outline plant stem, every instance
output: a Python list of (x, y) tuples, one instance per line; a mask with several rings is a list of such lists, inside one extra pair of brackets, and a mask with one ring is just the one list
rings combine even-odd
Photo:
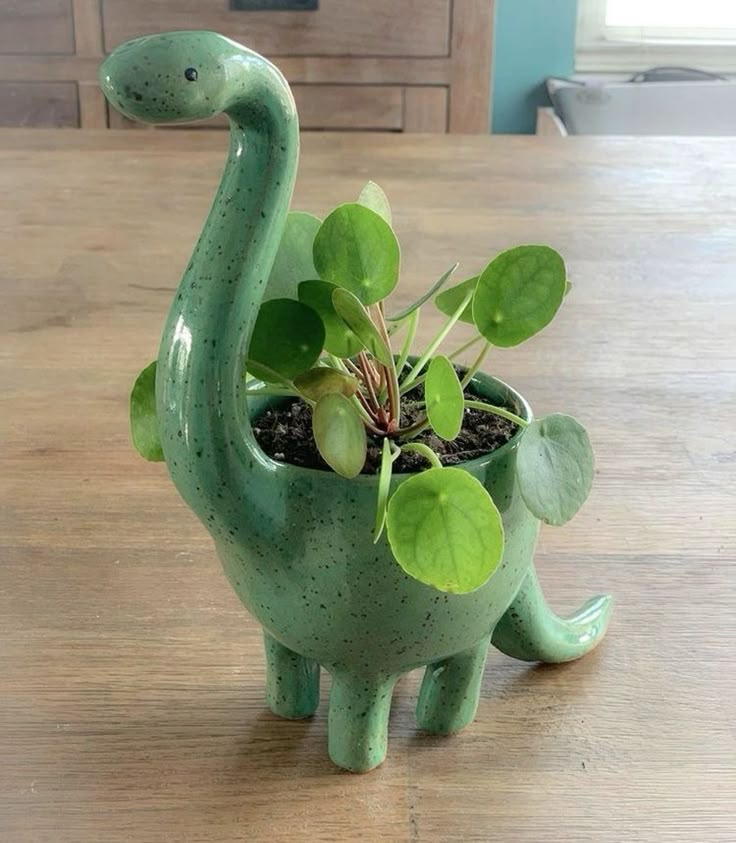
[(404, 387), (411, 385), (415, 380), (431, 357), (461, 316), (466, 306), (472, 298), (474, 291), (470, 290), (457, 309), (430, 343), (428, 347), (406, 377), (403, 382)]
[(391, 351), (391, 345), (384, 317), (383, 306), (382, 300), (375, 309), (377, 314), (376, 323), (378, 330), (388, 349), (391, 362), (391, 366), (384, 366), (389, 408), (389, 425), (398, 427), (400, 415), (400, 395), (397, 370)]
[[(477, 336), (466, 343), (447, 356), (449, 360), (454, 360), (461, 354), (485, 338), (481, 336)], [(426, 373), (418, 376), (410, 385), (402, 384), (400, 390), (400, 394), (403, 395), (410, 391), (414, 387), (418, 386), (424, 382), (426, 378)], [(485, 357), (485, 351), (483, 356)]]
[(346, 365), (346, 363), (351, 361), (345, 361), (345, 362), (335, 355), (328, 352), (327, 351), (326, 356), (333, 368), (334, 368), (345, 373), (349, 373), (349, 369)]
[(442, 468), (442, 464), (436, 453), (426, 445), (421, 443), (409, 443), (401, 446), (401, 450), (407, 452), (413, 452), (418, 453), (430, 462), (433, 468)]
[(350, 359), (345, 359), (344, 361), (340, 361), (344, 364), (346, 371), (356, 377), (359, 381), (364, 382), (364, 377), (362, 369), (358, 366)]
[(426, 415), (408, 427), (397, 431), (397, 435), (403, 438), (412, 438), (420, 434), (428, 427), (429, 423), (428, 417)]
[(473, 338), (452, 352), (447, 355), (448, 359), (453, 360), (455, 359), (471, 347), (484, 339), (481, 335), (478, 335)]
[(350, 399), (359, 413), (366, 428), (368, 430), (375, 435), (380, 436), (384, 436), (386, 433), (376, 426), (375, 421), (372, 416), (367, 410), (364, 403), (365, 400), (360, 393), (356, 393)]
[(386, 369), (388, 398), (390, 419), (398, 427), (400, 416), (400, 395), (397, 374), (393, 366)]
[(420, 313), (419, 308), (411, 313), (408, 319), (407, 332), (401, 348), (398, 360), (396, 364), (397, 373), (401, 374), (411, 352), (411, 348), (415, 337), (418, 325)]
[(414, 388), (422, 384), (426, 379), (426, 373), (419, 376), (411, 383), (407, 386), (403, 384), (400, 388), (400, 394), (403, 395), (409, 392)]
[(377, 389), (378, 400), (382, 406), (387, 400), (387, 374), (385, 366), (381, 366), (379, 371), (380, 379)]
[(269, 367), (259, 363), (260, 368), (270, 380), (258, 377), (249, 372), (244, 372), (244, 378), (246, 381), (246, 389), (249, 383), (255, 382), (264, 383), (283, 384), (290, 388), (295, 388), (293, 382)]
[(374, 384), (374, 380), (372, 374), (369, 369), (369, 361), (364, 351), (360, 351), (358, 358), (363, 374), (363, 378), (366, 389), (369, 402), (373, 410), (378, 411), (380, 407), (376, 394)]
[(472, 400), (466, 400), (465, 403), (466, 408), (492, 413), (513, 422), (518, 426), (525, 429), (530, 423), (512, 412), (501, 407), (487, 404), (484, 402)]
[(371, 407), (366, 398), (359, 389), (353, 396), (360, 405), (365, 412), (367, 418), (372, 421), (374, 420), (373, 408)]
[[(519, 427), (524, 428), (528, 426), (528, 422), (510, 411), (503, 408), (487, 404), (483, 402), (471, 400), (465, 400), (464, 405), (466, 409), (474, 409), (492, 413), (504, 418), (515, 423)], [(402, 438), (412, 438), (422, 433), (429, 425), (429, 421), (426, 415), (408, 427), (397, 431), (397, 435)], [(412, 443), (417, 445), (421, 443)]]
[(254, 395), (256, 396), (261, 395), (284, 396), (299, 396), (300, 394), (297, 390), (274, 388), (267, 388), (247, 389), (245, 390), (245, 394), (249, 396)]
[(490, 343), (486, 342), (479, 353), (476, 358), (466, 372), (461, 382), (461, 385), (463, 389), (468, 385), (482, 364), (491, 347)]

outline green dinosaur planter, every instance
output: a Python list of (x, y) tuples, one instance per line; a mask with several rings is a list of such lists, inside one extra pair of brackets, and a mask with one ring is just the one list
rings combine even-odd
[[(241, 366), (287, 213), (296, 172), (299, 139), (297, 115), (289, 88), (279, 71), (262, 57), (213, 32), (179, 32), (137, 39), (118, 48), (104, 63), (100, 78), (108, 100), (131, 118), (158, 123), (196, 120), (225, 111), (231, 119), (230, 152), (216, 199), (170, 311), (158, 358), (156, 393), (164, 456), (176, 488), (210, 531), (228, 577), (240, 598), (264, 628), (268, 667), (267, 700), (273, 712), (287, 718), (309, 717), (318, 706), (320, 665), (333, 674), (329, 711), (329, 753), (338, 766), (364, 772), (383, 762), (392, 688), (401, 673), (427, 665), (417, 708), (418, 724), (425, 730), (443, 735), (463, 729), (475, 716), (488, 642), (517, 659), (557, 662), (578, 658), (596, 645), (605, 634), (611, 598), (597, 596), (566, 621), (555, 616), (543, 600), (532, 561), (539, 524), (522, 501), (514, 474), (517, 437), (491, 455), (462, 466), (486, 485), (502, 515), (506, 539), (502, 565), (484, 586), (468, 594), (444, 594), (407, 576), (396, 563), (385, 540), (372, 544), (376, 478), (362, 475), (351, 481), (335, 474), (281, 464), (267, 457), (255, 442), (249, 419), (270, 399), (246, 399)], [(528, 421), (532, 412), (520, 396), (492, 377), (477, 376), (476, 386), (491, 403), (505, 405)], [(412, 475), (395, 475), (394, 486)]]

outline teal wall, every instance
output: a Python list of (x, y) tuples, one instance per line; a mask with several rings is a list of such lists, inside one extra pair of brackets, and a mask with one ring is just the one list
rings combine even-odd
[(577, 0), (496, 0), (494, 38), (492, 92), (492, 119), (491, 128), (494, 133), (534, 133), (537, 105), (548, 103), (543, 81), (550, 76), (571, 74), (574, 69), (574, 59)]

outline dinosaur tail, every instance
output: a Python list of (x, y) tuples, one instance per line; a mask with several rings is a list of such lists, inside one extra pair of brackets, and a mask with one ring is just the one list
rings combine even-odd
[(533, 566), (513, 602), (495, 627), (491, 641), (494, 646), (509, 656), (522, 660), (556, 663), (574, 660), (584, 655), (595, 647), (604, 637), (610, 616), (612, 599), (610, 595), (600, 595), (591, 599), (570, 617), (560, 618), (551, 611), (544, 598)]

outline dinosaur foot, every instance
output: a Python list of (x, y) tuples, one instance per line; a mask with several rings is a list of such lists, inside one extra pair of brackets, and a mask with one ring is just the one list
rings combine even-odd
[(284, 646), (266, 632), (264, 638), (267, 667), (266, 700), (271, 711), (278, 716), (288, 719), (303, 719), (313, 715), (319, 704), (320, 667), (317, 663), (298, 654)]
[(419, 728), (430, 733), (446, 735), (461, 731), (473, 721), (477, 710), (490, 636), (486, 636), (478, 644), (466, 651), (430, 665), (426, 668), (416, 708), (416, 717)]
[(366, 677), (336, 670), (332, 676), (332, 685), (329, 704), (328, 731), (328, 747), (330, 757), (335, 764), (352, 772), (366, 772), (380, 765), (385, 758), (387, 747), (387, 730), (393, 689), (397, 676)]

